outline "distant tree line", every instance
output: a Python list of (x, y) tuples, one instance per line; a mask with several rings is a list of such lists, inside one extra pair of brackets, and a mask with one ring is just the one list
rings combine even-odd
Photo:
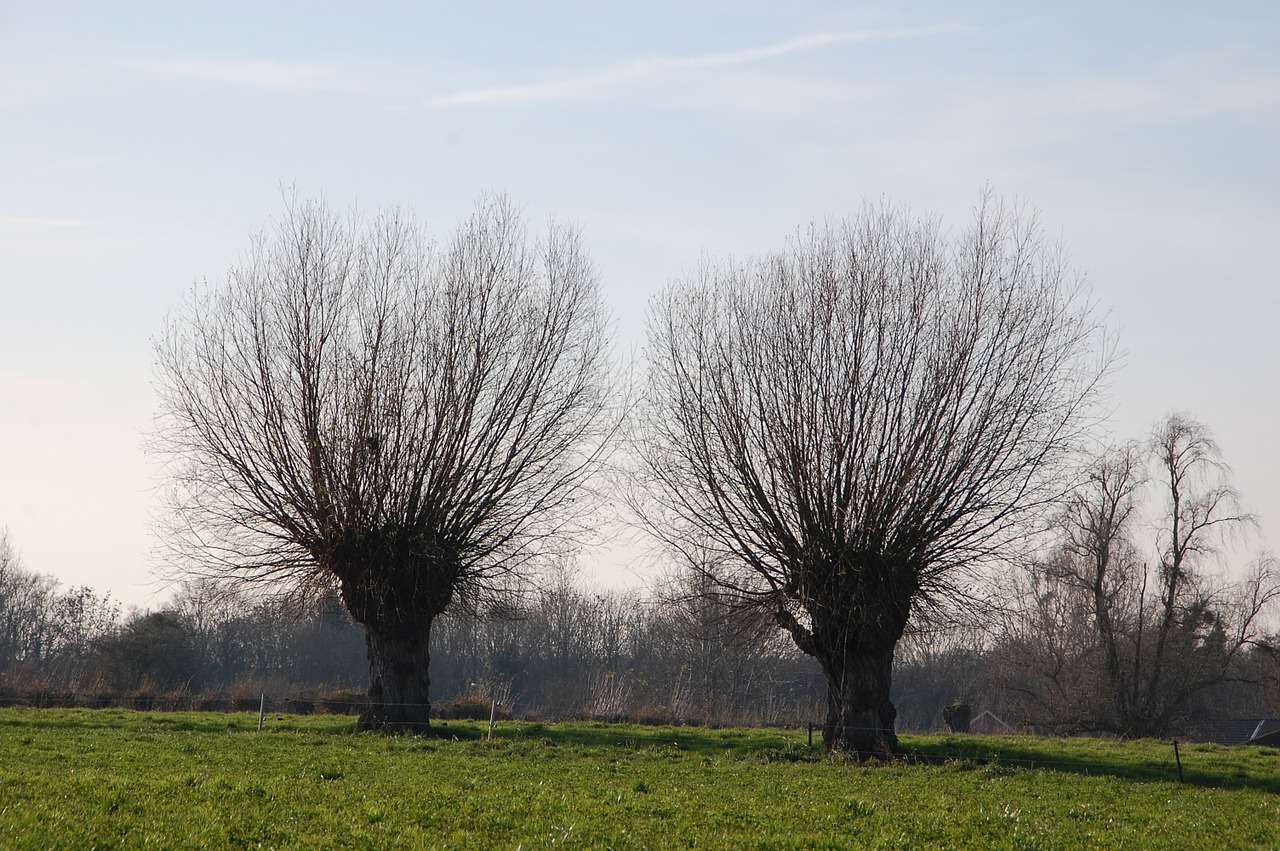
[[(695, 597), (585, 588), (570, 569), (561, 569), (538, 591), (509, 606), (474, 613), (463, 610), (443, 616), (432, 635), (433, 705), (444, 714), (487, 714), (494, 699), (502, 713), (544, 718), (582, 717), (715, 724), (802, 724), (817, 717), (822, 696), (820, 671), (775, 630), (762, 641), (741, 641), (744, 626)], [(287, 698), (302, 708), (356, 713), (364, 708), (367, 663), (364, 632), (333, 594), (325, 594), (303, 601), (256, 597), (206, 581), (185, 582), (166, 602), (154, 608), (123, 613), (118, 603), (87, 588), (60, 592), (54, 579), (26, 570), (13, 559), (0, 574), (0, 700), (108, 705), (207, 707), (256, 706), (259, 694), (269, 694), (277, 706)]]
[[(505, 716), (707, 724), (796, 725), (822, 721), (826, 688), (818, 665), (766, 619), (750, 622), (689, 586), (695, 579), (675, 578), (646, 591), (590, 588), (570, 569), (553, 570), (541, 589), (505, 610), (443, 615), (432, 636), (434, 710), (445, 716), (487, 717), (491, 700)], [(275, 708), (354, 713), (363, 708), (367, 662), (363, 631), (332, 594), (301, 602), (252, 596), (207, 582), (188, 582), (157, 608), (124, 612), (117, 602), (88, 588), (61, 589), (54, 579), (24, 568), (3, 537), (0, 564), (0, 702), (183, 708), (255, 708), (264, 693)], [(900, 730), (941, 729), (945, 706), (967, 702), (974, 716), (987, 709), (1013, 728), (1053, 733), (1124, 733), (1107, 710), (1115, 701), (1100, 659), (1102, 639), (1069, 600), (1053, 604), (1029, 573), (1016, 605), (988, 624), (912, 634), (902, 643), (896, 662), (894, 697)], [(1194, 625), (1188, 621), (1161, 693), (1168, 709), (1143, 734), (1192, 733), (1204, 719), (1280, 715), (1275, 636), (1258, 635), (1224, 666), (1226, 609), (1209, 620), (1202, 610)]]
[(87, 587), (63, 589), (53, 577), (25, 570), (6, 528), (0, 527), (0, 690), (7, 691), (50, 683), (78, 683), (97, 674), (95, 655), (103, 640), (117, 631), (120, 619), (120, 607), (106, 595), (101, 595)]

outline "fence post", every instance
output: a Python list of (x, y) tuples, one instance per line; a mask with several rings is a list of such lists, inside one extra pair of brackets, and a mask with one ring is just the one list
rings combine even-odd
[(812, 721), (807, 722), (808, 734), (808, 749), (810, 754), (812, 754), (813, 744), (813, 725)]
[(261, 694), (260, 709), (258, 723), (258, 733), (263, 730), (265, 714), (265, 694)]
[(1180, 758), (1178, 742), (1175, 738), (1172, 742), (1174, 750), (1178, 773), (1179, 781), (1180, 783), (1184, 782), (1183, 767)]

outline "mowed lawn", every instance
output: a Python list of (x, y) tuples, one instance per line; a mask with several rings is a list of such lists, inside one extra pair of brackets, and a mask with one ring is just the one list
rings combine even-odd
[(1185, 783), (1179, 783), (1169, 743), (999, 737), (904, 737), (915, 758), (896, 763), (863, 765), (807, 753), (805, 732), (509, 722), (499, 725), (496, 741), (484, 741), (485, 724), (453, 721), (435, 726), (432, 736), (388, 736), (355, 732), (353, 719), (336, 716), (268, 716), (265, 731), (257, 732), (257, 715), (0, 708), (0, 848), (94, 847), (355, 847), (526, 848), (563, 845), (591, 848), (843, 848), (932, 846), (990, 848), (1181, 848), (1280, 847), (1280, 753), (1274, 749), (1182, 745)]

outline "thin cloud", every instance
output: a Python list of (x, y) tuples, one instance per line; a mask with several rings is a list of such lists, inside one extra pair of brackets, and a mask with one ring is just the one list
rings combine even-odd
[(910, 39), (963, 31), (969, 28), (955, 24), (945, 24), (921, 28), (847, 31), (802, 36), (771, 45), (728, 52), (703, 54), (685, 57), (661, 57), (639, 60), (617, 68), (584, 74), (556, 81), (466, 90), (434, 99), (430, 105), (441, 107), (572, 99), (615, 86), (638, 82), (681, 70), (720, 67), (752, 63), (797, 53), (809, 52), (842, 45)]

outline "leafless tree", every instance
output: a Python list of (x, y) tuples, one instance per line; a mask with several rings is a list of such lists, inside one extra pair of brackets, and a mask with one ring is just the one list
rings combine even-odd
[[(1239, 678), (1248, 652), (1262, 646), (1268, 617), (1280, 599), (1280, 574), (1273, 558), (1264, 554), (1251, 563), (1247, 575), (1234, 582), (1214, 570), (1214, 560), (1231, 534), (1249, 527), (1254, 520), (1241, 506), (1218, 448), (1206, 426), (1177, 413), (1160, 422), (1145, 445), (1132, 443), (1104, 454), (1070, 497), (1056, 525), (1061, 539), (1042, 564), (1016, 631), (1020, 634), (1012, 668), (1022, 667), (1023, 694), (1056, 725), (1105, 730), (1127, 736), (1151, 736), (1172, 733), (1194, 701), (1209, 689)], [(1147, 517), (1146, 503), (1152, 496), (1158, 505)]]
[(661, 635), (662, 654), (676, 661), (677, 675), (684, 696), (686, 716), (710, 724), (725, 724), (748, 716), (754, 712), (759, 720), (768, 720), (764, 712), (768, 697), (776, 684), (770, 681), (780, 667), (778, 661), (800, 655), (767, 611), (736, 606), (707, 578), (708, 570), (698, 569), (675, 572), (654, 588), (655, 602), (652, 628)]
[(49, 578), (30, 573), (24, 569), (21, 557), (6, 526), (0, 528), (0, 674), (7, 673), (20, 662), (39, 654), (48, 599), (54, 591), (55, 583)]
[(393, 209), (366, 223), (336, 214), (321, 203), (292, 201), (280, 223), (256, 238), (247, 256), (220, 285), (198, 285), (154, 346), (160, 411), (156, 445), (169, 464), (172, 532), (186, 571), (294, 590), (336, 585), (347, 608), (366, 631), (371, 680), (366, 724), (384, 726), (427, 724), (429, 635), (433, 619), (451, 605), (473, 605), (526, 575), (532, 558), (558, 548), (578, 532), (590, 494), (587, 475), (613, 427), (609, 322), (600, 298), (596, 272), (573, 229), (553, 225), (535, 241), (511, 204), (501, 198), (490, 198), (438, 249), (412, 215)]
[[(1118, 717), (1133, 718), (1137, 684), (1126, 640), (1136, 629), (1141, 646), (1141, 620), (1145, 579), (1131, 536), (1132, 527), (1140, 515), (1140, 492), (1147, 478), (1145, 447), (1133, 442), (1105, 454), (1089, 471), (1083, 482), (1069, 496), (1059, 524), (1063, 538), (1060, 549), (1046, 564), (1048, 586), (1044, 593), (1054, 594), (1054, 586), (1064, 586), (1075, 593), (1060, 594), (1058, 613), (1074, 622), (1066, 631), (1077, 636), (1086, 635), (1101, 644), (1102, 666), (1095, 666), (1092, 659), (1086, 666), (1090, 675), (1104, 674)], [(1082, 682), (1074, 684), (1083, 696), (1094, 690)], [(1080, 641), (1064, 642), (1063, 647), (1080, 647)], [(1097, 711), (1087, 726), (1099, 726)]]
[(62, 590), (56, 577), (33, 572), (24, 567), (21, 557), (6, 528), (0, 526), (0, 685), (20, 690), (34, 688), (43, 683), (45, 687), (66, 688), (81, 686), (91, 675), (90, 652), (94, 641), (115, 630), (120, 608), (108, 595), (97, 593), (85, 586)]
[(1106, 336), (1061, 248), (1045, 239), (1032, 213), (985, 196), (968, 231), (954, 238), (897, 206), (869, 206), (854, 219), (810, 227), (777, 253), (741, 263), (705, 263), (689, 278), (673, 282), (653, 304), (648, 324), (648, 395), (637, 445), (643, 473), (639, 511), (647, 527), (691, 562), (708, 565), (708, 578), (740, 605), (762, 607), (823, 667), (828, 685), (826, 744), (867, 756), (897, 751), (890, 687), (894, 650), (914, 612), (933, 603), (955, 603), (972, 571), (1020, 547), (1031, 519), (1063, 493), (1060, 464), (1096, 417), (1100, 385), (1110, 361)]
[(0, 576), (7, 576), (10, 570), (16, 570), (20, 568), (21, 564), (20, 556), (12, 542), (11, 535), (8, 527), (0, 527)]

